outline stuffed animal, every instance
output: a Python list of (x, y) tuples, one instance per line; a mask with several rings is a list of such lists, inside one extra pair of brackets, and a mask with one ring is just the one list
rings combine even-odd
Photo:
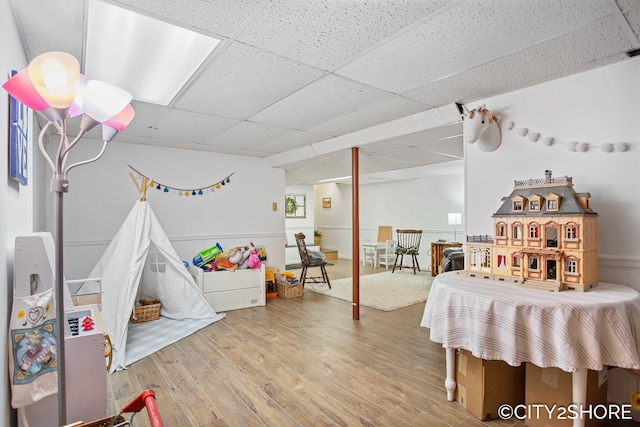
[(252, 251), (248, 259), (248, 264), (249, 268), (254, 269), (260, 268), (261, 266), (261, 262), (257, 253)]

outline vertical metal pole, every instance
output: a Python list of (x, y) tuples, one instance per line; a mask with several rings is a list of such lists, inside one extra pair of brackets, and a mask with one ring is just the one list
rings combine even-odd
[(352, 295), (353, 299), (352, 312), (352, 318), (359, 321), (360, 315), (360, 305), (359, 301), (360, 291), (359, 286), (360, 270), (360, 250), (359, 227), (359, 151), (358, 147), (352, 147), (352, 236)]
[(56, 278), (55, 282), (56, 292), (56, 313), (58, 373), (58, 417), (60, 426), (66, 425), (66, 379), (65, 356), (65, 330), (64, 325), (65, 319), (64, 294), (63, 239), (63, 192), (59, 190), (56, 194), (56, 224), (55, 228), (56, 236)]

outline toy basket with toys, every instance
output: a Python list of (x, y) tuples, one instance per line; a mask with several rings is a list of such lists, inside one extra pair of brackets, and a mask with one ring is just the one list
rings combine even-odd
[(276, 284), (277, 288), (278, 296), (284, 298), (289, 298), (298, 297), (303, 295), (303, 288), (302, 283), (299, 282), (294, 273), (286, 271), (282, 274), (278, 275)]

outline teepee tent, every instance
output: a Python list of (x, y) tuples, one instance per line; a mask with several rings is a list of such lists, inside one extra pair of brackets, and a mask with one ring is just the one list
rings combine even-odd
[(102, 281), (102, 304), (101, 315), (104, 329), (111, 339), (113, 352), (112, 372), (126, 367), (126, 351), (129, 320), (136, 301), (140, 299), (159, 299), (161, 303), (161, 316), (177, 320), (210, 319), (204, 326), (221, 319), (225, 316), (214, 311), (175, 251), (158, 220), (142, 193), (142, 199), (138, 200), (105, 252), (94, 268), (89, 277), (100, 277)]

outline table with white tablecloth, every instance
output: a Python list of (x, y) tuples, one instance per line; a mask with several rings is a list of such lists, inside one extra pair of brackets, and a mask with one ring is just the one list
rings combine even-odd
[(557, 367), (573, 374), (575, 403), (585, 402), (587, 370), (600, 370), (607, 365), (640, 370), (640, 342), (635, 331), (640, 332), (640, 293), (627, 286), (603, 283), (585, 292), (568, 291), (550, 292), (523, 288), (511, 283), (473, 277), (458, 271), (438, 275), (433, 281), (420, 326), (430, 328), (430, 340), (441, 344), (447, 351), (447, 378), (445, 382), (449, 400), (453, 400), (455, 385), (455, 349), (467, 349), (476, 357), (491, 360), (502, 360), (515, 367), (526, 361), (541, 367)]

